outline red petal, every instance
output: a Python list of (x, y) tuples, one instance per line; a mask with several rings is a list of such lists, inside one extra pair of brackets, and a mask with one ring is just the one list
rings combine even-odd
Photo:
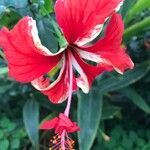
[(111, 19), (107, 28), (106, 31), (105, 37), (92, 46), (86, 47), (84, 47), (80, 48), (93, 53), (94, 53), (100, 56), (100, 57), (103, 61), (102, 60), (102, 64), (105, 64), (105, 67), (111, 69), (109, 68), (113, 68), (117, 70), (118, 72), (123, 73), (125, 69), (129, 69), (128, 68), (132, 69), (134, 66), (134, 65), (129, 56), (126, 54), (124, 49), (122, 48), (121, 47), (122, 36), (124, 31), (124, 25), (120, 14), (114, 14)]
[(108, 16), (109, 17), (114, 12), (123, 1), (124, 0), (57, 0), (55, 5), (56, 15), (57, 20), (65, 36), (69, 43), (81, 42), (85, 39), (86, 41), (89, 37), (90, 40), (94, 35), (95, 34), (101, 30), (101, 27), (104, 22)]
[(95, 77), (102, 73), (104, 71), (102, 67), (100, 66), (93, 66), (83, 61), (80, 57), (76, 52), (74, 52), (72, 58), (72, 62), (74, 67), (78, 72), (80, 75), (81, 76), (77, 78), (77, 85), (84, 91), (82, 92), (88, 93), (93, 80), (95, 79)]
[(65, 115), (62, 113), (59, 114), (59, 120), (60, 118), (59, 122), (59, 126), (64, 126), (69, 127), (73, 125), (72, 121)]
[(70, 119), (62, 113), (60, 114), (59, 115), (59, 121), (55, 130), (55, 133), (59, 133), (61, 135), (64, 130), (68, 131), (67, 130), (71, 125), (72, 127), (72, 123)]
[(32, 18), (28, 17), (24, 17), (24, 18), (20, 20), (16, 26), (11, 30), (10, 31), (6, 28), (3, 28), (0, 32), (0, 47), (2, 47), (6, 56), (8, 62), (9, 72), (10, 76), (17, 80), (17, 81), (24, 82), (29, 82), (37, 78), (51, 70), (57, 64), (61, 57), (61, 55), (55, 56), (50, 56), (51, 53), (43, 46), (41, 45), (37, 32), (35, 22)]
[(80, 127), (74, 122), (73, 121), (73, 126), (72, 126), (69, 128), (67, 130), (68, 133), (72, 133), (75, 132), (80, 131)]
[[(64, 62), (59, 75), (57, 79), (52, 83), (47, 79), (48, 80), (43, 80), (43, 77), (40, 78), (33, 81), (32, 80), (32, 85), (37, 89), (39, 90), (44, 94), (48, 96), (51, 102), (56, 103), (60, 103), (67, 99), (68, 95), (69, 82), (67, 81), (69, 81), (68, 76), (69, 72), (68, 71), (68, 67), (67, 58), (65, 58)], [(73, 89), (76, 90), (76, 82), (74, 76), (73, 79), (74, 77), (73, 81), (74, 81), (73, 85), (74, 85)]]
[(41, 124), (40, 129), (49, 130), (55, 128), (56, 128), (56, 126), (58, 123), (59, 120), (56, 116), (55, 118), (49, 121), (46, 121)]
[(69, 133), (75, 132), (80, 130), (80, 129), (75, 122), (73, 122), (66, 116), (62, 113), (59, 115), (59, 122), (57, 126), (55, 131), (56, 133), (60, 133), (60, 134), (65, 130)]

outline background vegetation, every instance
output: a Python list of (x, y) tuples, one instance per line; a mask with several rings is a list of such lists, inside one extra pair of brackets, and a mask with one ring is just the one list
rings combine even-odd
[[(74, 120), (77, 120), (82, 130), (78, 135), (74, 134), (73, 137), (77, 142), (76, 149), (85, 150), (150, 150), (150, 78), (150, 0), (126, 0), (120, 12), (124, 19), (126, 29), (124, 33), (123, 45), (127, 47), (128, 52), (132, 58), (135, 64), (135, 69), (128, 71), (122, 76), (115, 72), (109, 73), (105, 73), (97, 78), (94, 83), (92, 89), (88, 95), (83, 94), (80, 90), (74, 96), (71, 115)], [(53, 131), (43, 132), (38, 130), (39, 125), (43, 119), (53, 118), (60, 112), (64, 110), (66, 104), (56, 105), (51, 104), (46, 97), (34, 89), (31, 85), (17, 83), (7, 76), (7, 63), (2, 50), (0, 50), (0, 150), (47, 150), (48, 148), (49, 138), (53, 135)], [(0, 28), (4, 26), (11, 28), (16, 24), (18, 20), (27, 15), (31, 16), (36, 19), (40, 37), (42, 41), (42, 43), (54, 52), (56, 52), (63, 43), (61, 38), (57, 33), (53, 5), (54, 7), (54, 2), (51, 0), (0, 0)]]

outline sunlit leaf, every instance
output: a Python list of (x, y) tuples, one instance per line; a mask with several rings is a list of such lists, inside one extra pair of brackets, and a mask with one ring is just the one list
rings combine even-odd
[(136, 23), (136, 24), (133, 25), (128, 27), (125, 31), (124, 34), (124, 40), (127, 40), (136, 35), (138, 35), (138, 34), (143, 32), (144, 30), (145, 29), (150, 27), (150, 16), (141, 21)]
[[(134, 18), (136, 14), (141, 12), (142, 11), (147, 8), (150, 8), (150, 0), (137, 0), (136, 4), (127, 12), (127, 15), (125, 19), (125, 23), (131, 22), (129, 21), (133, 19), (131, 18)], [(131, 1), (131, 3), (134, 1), (129, 0), (127, 1)]]
[(40, 9), (42, 10), (40, 10), (43, 16), (48, 15), (48, 14), (53, 12), (54, 11), (53, 4), (54, 6), (53, 1), (54, 0), (44, 0), (44, 2), (45, 2), (43, 7)]
[(7, 8), (7, 9), (2, 15), (1, 17), (0, 15), (0, 28), (4, 26), (8, 26), (6, 27), (11, 28), (18, 22), (19, 18), (20, 20), (22, 16), (19, 14), (17, 14), (19, 13), (15, 11), (17, 10)]

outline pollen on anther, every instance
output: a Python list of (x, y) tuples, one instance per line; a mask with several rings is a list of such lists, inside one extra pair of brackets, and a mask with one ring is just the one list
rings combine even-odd
[[(53, 136), (53, 137), (50, 141), (50, 146), (49, 150), (60, 150), (64, 150), (64, 149), (63, 149), (61, 143), (62, 145), (61, 140), (61, 136), (60, 135), (57, 135)], [(75, 143), (75, 141), (70, 138), (66, 132), (65, 137), (65, 142), (64, 140), (65, 149), (66, 150), (76, 150), (74, 149)]]

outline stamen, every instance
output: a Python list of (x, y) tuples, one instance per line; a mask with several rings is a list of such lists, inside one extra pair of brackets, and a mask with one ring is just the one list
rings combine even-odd
[[(53, 137), (50, 141), (50, 142), (52, 146), (48, 149), (51, 150), (76, 150), (74, 149), (75, 143), (75, 141), (74, 141), (70, 138), (65, 130), (64, 130), (61, 135), (62, 136), (58, 135), (54, 136)], [(68, 118), (70, 109), (72, 97), (73, 87), (73, 70), (71, 58), (72, 57), (69, 51), (68, 52), (68, 56), (67, 54), (68, 60), (68, 68), (69, 84), (69, 89), (68, 100), (66, 108), (64, 112), (64, 116), (65, 114)]]
[(51, 145), (49, 149), (50, 150), (76, 150), (74, 149), (75, 143), (75, 141), (70, 138), (67, 133), (65, 133), (64, 140), (64, 147), (62, 147), (61, 140), (61, 136), (59, 135), (52, 136), (54, 137), (50, 140), (50, 145)]

